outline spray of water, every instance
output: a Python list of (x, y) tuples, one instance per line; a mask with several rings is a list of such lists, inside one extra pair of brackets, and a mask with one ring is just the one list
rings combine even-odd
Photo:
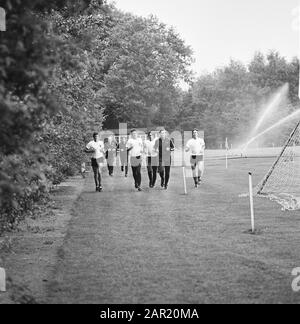
[(275, 110), (279, 105), (282, 101), (282, 100), (286, 98), (288, 93), (289, 88), (289, 84), (287, 82), (286, 84), (279, 88), (277, 92), (271, 98), (268, 103), (263, 110), (261, 115), (254, 128), (250, 134), (249, 138), (248, 143), (242, 146), (241, 147), (242, 152), (244, 153), (248, 147), (252, 142), (252, 140), (257, 134), (257, 133), (265, 121)]
[(250, 140), (248, 142), (245, 146), (243, 150), (243, 153), (247, 148), (247, 147), (258, 139), (262, 136), (274, 129), (294, 119), (299, 115), (300, 117), (300, 109), (298, 109), (298, 110), (286, 117), (282, 119), (278, 122), (264, 131), (254, 137)]
[(286, 98), (289, 89), (289, 85), (287, 82), (285, 85), (280, 88), (267, 105), (263, 112), (254, 129), (253, 129), (251, 137), (255, 136), (257, 133), (257, 132), (262, 125), (265, 120), (278, 106), (284, 98)]

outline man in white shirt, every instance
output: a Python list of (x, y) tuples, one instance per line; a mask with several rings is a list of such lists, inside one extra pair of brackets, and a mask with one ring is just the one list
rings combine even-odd
[(91, 164), (93, 169), (96, 188), (96, 192), (100, 192), (103, 190), (101, 182), (102, 182), (101, 171), (101, 167), (103, 166), (104, 162), (104, 145), (103, 141), (100, 140), (99, 135), (98, 133), (94, 133), (93, 136), (93, 141), (89, 142), (86, 146), (85, 152), (91, 154), (92, 154), (91, 159)]
[(155, 149), (155, 146), (156, 140), (152, 132), (148, 132), (148, 138), (145, 142), (144, 144), (146, 157), (147, 157), (147, 166), (149, 181), (149, 186), (150, 188), (154, 188), (156, 182), (158, 170), (159, 161), (158, 163), (158, 153)]
[(186, 152), (190, 152), (191, 153), (191, 157), (190, 161), (192, 170), (193, 172), (193, 176), (195, 183), (195, 188), (198, 188), (198, 185), (201, 183), (203, 174), (204, 174), (204, 159), (205, 143), (203, 139), (199, 137), (199, 133), (198, 129), (194, 129), (192, 133), (193, 138), (189, 140), (186, 146)]
[(131, 131), (131, 137), (128, 141), (126, 145), (127, 149), (129, 153), (132, 170), (135, 183), (135, 188), (139, 190), (137, 191), (142, 191), (141, 186), (141, 172), (142, 160), (143, 144), (142, 139), (138, 138), (138, 134), (136, 130), (135, 129)]

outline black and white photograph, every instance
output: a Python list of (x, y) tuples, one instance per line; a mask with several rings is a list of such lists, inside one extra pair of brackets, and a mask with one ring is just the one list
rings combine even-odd
[(208, 304), (300, 304), (300, 0), (114, 0), (0, 0), (0, 304), (69, 304), (97, 306), (94, 316), (98, 321), (115, 319), (129, 322), (158, 319), (201, 320), (201, 307)]

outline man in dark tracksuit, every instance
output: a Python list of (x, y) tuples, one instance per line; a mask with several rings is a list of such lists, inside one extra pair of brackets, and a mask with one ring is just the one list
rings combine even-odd
[(165, 188), (166, 191), (168, 188), (169, 181), (170, 177), (171, 163), (172, 163), (171, 158), (171, 152), (173, 152), (175, 148), (174, 145), (173, 141), (168, 138), (166, 130), (161, 130), (159, 139), (157, 140), (155, 144), (154, 149), (159, 152), (159, 171), (161, 179), (161, 187)]

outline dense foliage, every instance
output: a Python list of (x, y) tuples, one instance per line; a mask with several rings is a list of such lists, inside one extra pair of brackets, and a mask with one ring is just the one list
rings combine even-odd
[(69, 26), (83, 17), (87, 17), (89, 9), (100, 10), (106, 5), (101, 1), (76, 1), (76, 9), (73, 1), (31, 1), (6, 0), (3, 6), (7, 13), (7, 31), (0, 34), (0, 111), (1, 115), (0, 126), (0, 231), (11, 226), (26, 214), (32, 213), (39, 203), (44, 203), (51, 185), (59, 182), (79, 169), (82, 158), (82, 149), (88, 127), (88, 120), (93, 120), (93, 127), (101, 127), (103, 117), (97, 94), (98, 80), (94, 80), (90, 73), (97, 64), (89, 47), (93, 41), (65, 29), (56, 17), (63, 17)]

